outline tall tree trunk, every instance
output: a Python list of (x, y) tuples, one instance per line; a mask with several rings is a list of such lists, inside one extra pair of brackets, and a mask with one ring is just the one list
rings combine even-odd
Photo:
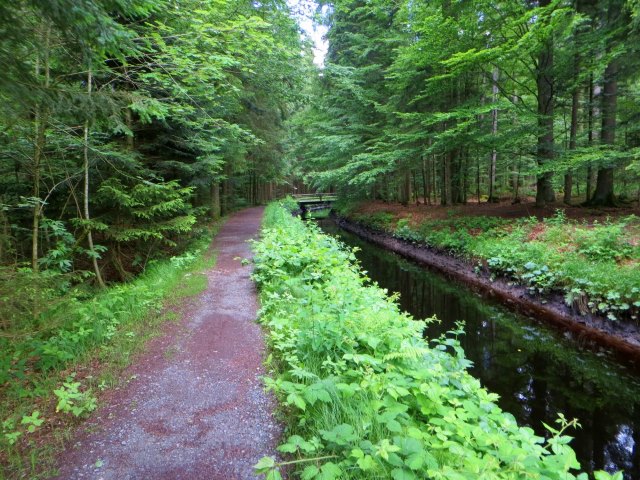
[[(497, 107), (494, 107), (491, 112), (492, 124), (492, 128), (493, 146), (491, 154), (489, 172), (489, 187), (488, 202), (497, 202), (498, 200), (495, 195), (496, 170), (497, 156), (497, 149), (495, 143), (498, 130), (498, 111)], [(492, 74), (492, 102), (495, 104), (498, 98), (498, 90), (499, 70), (495, 67)]]
[(230, 211), (231, 207), (230, 196), (231, 198), (231, 187), (230, 182), (231, 170), (231, 166), (229, 162), (225, 162), (223, 167), (224, 175), (224, 179), (222, 185), (222, 189), (221, 210), (222, 214), (226, 214)]
[(477, 158), (477, 162), (476, 181), (476, 192), (478, 206), (481, 202), (481, 192), (480, 187), (481, 183), (480, 166), (480, 157), (478, 154)]
[[(569, 150), (574, 150), (576, 147), (579, 105), (579, 89), (577, 86), (572, 93), (571, 122), (570, 129)], [(568, 170), (564, 178), (564, 195), (563, 200), (565, 204), (570, 205), (571, 203), (572, 197), (573, 175), (571, 170)]]
[[(34, 118), (34, 146), (33, 169), (33, 200), (34, 204), (32, 224), (32, 252), (31, 257), (32, 269), (35, 273), (39, 271), (38, 256), (39, 258), (39, 232), (40, 218), (42, 211), (42, 206), (40, 198), (41, 167), (46, 141), (46, 128), (48, 120), (48, 112), (47, 107), (43, 104), (45, 100), (41, 100), (35, 105)], [(50, 64), (49, 57), (51, 28), (48, 24), (44, 29), (43, 51), (42, 56), (38, 53), (35, 64), (35, 76), (38, 80), (43, 69), (44, 79), (43, 85), (46, 90), (50, 85)]]
[(434, 205), (437, 204), (437, 187), (438, 189), (437, 181), (436, 160), (435, 155), (431, 157), (432, 173), (432, 188), (433, 200), (432, 204)]
[[(83, 155), (84, 163), (83, 167), (84, 173), (84, 193), (83, 206), (85, 221), (90, 222), (89, 195), (89, 186), (90, 182), (89, 171), (89, 136), (90, 122), (88, 117), (84, 124), (84, 138)], [(94, 248), (91, 227), (87, 224), (87, 237), (96, 279), (100, 287), (106, 287), (102, 277), (97, 260), (97, 253)], [(93, 79), (91, 66), (89, 66), (87, 77), (87, 94), (90, 99), (92, 92), (92, 83)]]
[[(479, 206), (481, 202), (481, 155), (478, 154), (476, 158), (477, 161), (476, 166), (476, 192), (477, 202)], [(480, 75), (481, 81), (481, 86), (480, 88), (481, 95), (480, 97), (481, 105), (483, 108), (486, 102), (486, 98), (485, 94), (486, 90), (487, 77), (484, 73)], [(484, 114), (480, 114), (477, 118), (478, 124), (478, 128), (483, 131), (484, 129)]]
[[(517, 204), (521, 203), (521, 199), (519, 196), (519, 192), (521, 172), (521, 168), (522, 158), (521, 153), (518, 153), (518, 159), (515, 168), (515, 170), (512, 175), (513, 191), (513, 197), (512, 204)], [(519, 97), (515, 91), (512, 97), (512, 101), (513, 105), (517, 105), (519, 101)], [(516, 127), (519, 125), (517, 115), (513, 120)]]
[(422, 159), (422, 169), (423, 191), (423, 199), (424, 205), (428, 205), (430, 198), (429, 188), (427, 176), (427, 168), (426, 161), (427, 155), (423, 154)]
[(260, 188), (259, 179), (257, 174), (255, 165), (255, 161), (254, 160), (253, 165), (254, 165), (252, 173), (253, 181), (253, 199), (252, 203), (253, 205), (257, 205), (260, 201), (259, 195), (260, 193)]
[[(554, 155), (554, 90), (553, 67), (553, 47), (552, 38), (545, 40), (542, 50), (539, 54), (536, 74), (537, 94), (537, 114), (538, 122), (537, 159), (538, 164), (543, 167), (549, 167), (549, 163), (553, 161)], [(539, 175), (537, 179), (536, 206), (542, 207), (556, 199), (552, 184), (553, 174), (550, 170)], [(540, 0), (539, 5), (544, 8), (550, 4), (550, 0)]]
[(31, 257), (32, 269), (35, 273), (39, 271), (38, 257), (39, 227), (39, 221), (41, 212), (40, 193), (40, 173), (42, 154), (45, 143), (45, 120), (44, 110), (39, 104), (36, 108), (34, 119), (35, 134), (33, 165), (33, 188), (32, 192), (34, 205), (33, 209), (32, 228), (32, 253)]
[(467, 205), (467, 198), (469, 187), (469, 177), (468, 177), (470, 165), (469, 162), (469, 152), (468, 147), (462, 147), (461, 152), (461, 189), (462, 195), (461, 200), (463, 204)]
[[(588, 128), (588, 145), (592, 146), (597, 136), (597, 133), (594, 126), (596, 117), (600, 115), (600, 110), (597, 106), (597, 102), (596, 98), (599, 98), (601, 93), (601, 87), (595, 83), (593, 73), (591, 73), (589, 77), (588, 95), (589, 99), (588, 108), (588, 116), (587, 120)], [(586, 202), (590, 202), (593, 192), (593, 169), (591, 164), (589, 163), (587, 167), (586, 182)]]
[[(0, 222), (2, 225), (2, 232), (0, 235), (0, 266), (6, 262), (5, 255), (10, 246), (10, 231), (9, 222), (6, 214), (4, 208), (0, 208)], [(4, 204), (5, 200), (4, 196), (0, 196), (0, 204)]]
[(514, 181), (514, 195), (513, 204), (517, 204), (521, 203), (521, 200), (519, 196), (520, 177), (521, 165), (521, 157), (520, 154), (518, 157), (518, 161), (516, 167), (516, 171)]
[(450, 168), (450, 178), (451, 204), (456, 204), (461, 203), (461, 193), (460, 188), (461, 184), (460, 180), (461, 174), (461, 150), (459, 147), (455, 147), (450, 154), (451, 155)]
[(452, 205), (451, 178), (451, 160), (452, 152), (445, 152), (442, 157), (442, 174), (441, 197), (441, 205)]
[[(602, 108), (602, 118), (601, 143), (608, 145), (614, 145), (615, 141), (616, 125), (618, 61), (615, 59), (610, 61), (605, 70), (603, 91)], [(614, 166), (606, 166), (598, 170), (597, 176), (596, 187), (592, 198), (590, 201), (590, 205), (607, 206), (611, 206), (615, 205), (614, 191)]]
[[(605, 69), (602, 102), (602, 124), (600, 140), (603, 145), (615, 145), (617, 102), (617, 82), (619, 66), (617, 58), (612, 58)], [(615, 206), (614, 189), (614, 165), (608, 165), (598, 169), (596, 187), (589, 204), (599, 206)], [(619, 25), (622, 7), (621, 0), (609, 0), (609, 6), (607, 14), (607, 27), (609, 31), (609, 37), (607, 41), (607, 52), (611, 54), (612, 48), (620, 42), (615, 28)]]
[(417, 183), (416, 174), (415, 170), (411, 169), (412, 181), (412, 202), (418, 205), (418, 188)]
[(402, 172), (400, 181), (399, 190), (399, 199), (401, 204), (407, 206), (411, 198), (411, 182), (410, 171), (407, 169)]
[(128, 107), (125, 111), (125, 120), (128, 130), (131, 132), (128, 136), (127, 134), (125, 139), (127, 150), (133, 151), (135, 147), (133, 131), (133, 117), (132, 110)]
[[(618, 70), (617, 61), (614, 60), (609, 63), (605, 70), (605, 76), (603, 93), (601, 142), (604, 144), (614, 145), (615, 140), (617, 98), (617, 76)], [(612, 206), (615, 204), (614, 193), (614, 170), (613, 166), (608, 166), (603, 168), (598, 169), (597, 176), (596, 187), (592, 198), (589, 203), (592, 205), (605, 205)]]
[(220, 183), (217, 179), (211, 182), (211, 192), (210, 194), (211, 198), (211, 217), (214, 221), (219, 219), (221, 215), (220, 192)]

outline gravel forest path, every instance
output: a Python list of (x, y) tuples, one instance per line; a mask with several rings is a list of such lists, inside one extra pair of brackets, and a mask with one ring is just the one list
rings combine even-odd
[(133, 380), (107, 396), (106, 405), (88, 420), (59, 461), (59, 479), (173, 479), (242, 480), (255, 478), (252, 467), (261, 457), (274, 452), (280, 429), (273, 417), (274, 402), (263, 390), (259, 376), (264, 373), (262, 365), (264, 347), (261, 329), (255, 322), (258, 303), (256, 290), (250, 278), (251, 267), (242, 265), (237, 257), (248, 258), (252, 255), (247, 240), (256, 236), (263, 212), (263, 208), (250, 208), (230, 216), (216, 237), (212, 246), (217, 252), (216, 266), (208, 272), (208, 289), (185, 307), (179, 324), (169, 327), (163, 336), (152, 341), (144, 354), (125, 374)]

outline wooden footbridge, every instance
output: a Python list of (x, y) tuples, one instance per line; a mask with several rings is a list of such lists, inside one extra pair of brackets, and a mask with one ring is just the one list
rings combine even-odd
[(314, 193), (310, 194), (301, 194), (293, 195), (294, 200), (298, 203), (303, 218), (305, 217), (307, 212), (322, 209), (331, 208), (332, 204), (337, 200), (337, 195), (334, 193)]

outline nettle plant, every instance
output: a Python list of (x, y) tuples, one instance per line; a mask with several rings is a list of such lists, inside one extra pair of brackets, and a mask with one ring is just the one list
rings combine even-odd
[(36, 432), (40, 426), (44, 423), (45, 419), (41, 415), (39, 411), (35, 410), (29, 415), (24, 415), (20, 420), (19, 424), (11, 417), (3, 421), (0, 425), (2, 431), (2, 435), (0, 438), (0, 446), (3, 442), (9, 447), (15, 444), (24, 433), (30, 434)]
[(56, 407), (56, 412), (61, 412), (71, 414), (77, 417), (87, 414), (96, 409), (97, 405), (97, 401), (90, 389), (85, 390), (81, 390), (81, 382), (75, 380), (75, 374), (71, 374), (59, 388), (52, 391), (58, 399)]
[[(466, 370), (470, 365), (456, 337), (462, 333), (461, 329), (428, 343), (421, 337), (425, 324), (402, 312), (385, 291), (367, 281), (358, 268), (353, 253), (342, 248), (336, 240), (320, 233), (313, 225), (307, 226), (274, 204), (267, 209), (262, 239), (253, 246), (256, 252), (254, 278), (261, 290), (260, 321), (267, 329), (273, 378), (265, 378), (266, 386), (277, 395), (288, 423), (285, 442), (277, 449), (286, 457), (283, 462), (266, 456), (255, 467), (270, 480), (280, 479), (283, 467), (289, 476), (310, 479), (510, 479), (531, 478), (587, 480), (587, 473), (573, 473), (579, 466), (566, 432), (577, 423), (560, 417), (555, 427), (549, 427), (549, 440), (536, 436), (531, 428), (519, 427), (513, 416), (496, 406), (497, 395), (488, 392)], [(620, 474), (599, 473), (599, 478), (622, 478)]]

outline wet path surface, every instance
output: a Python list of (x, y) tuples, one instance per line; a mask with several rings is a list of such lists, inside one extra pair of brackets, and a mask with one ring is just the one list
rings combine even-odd
[(132, 381), (107, 397), (107, 404), (88, 420), (59, 462), (61, 479), (223, 479), (227, 480), (255, 478), (252, 467), (261, 457), (274, 452), (280, 430), (272, 415), (274, 403), (264, 392), (258, 376), (262, 375), (263, 341), (260, 328), (255, 322), (258, 303), (255, 288), (250, 278), (251, 266), (242, 266), (237, 257), (248, 258), (252, 255), (247, 240), (258, 234), (263, 208), (252, 208), (237, 213), (228, 220), (215, 238), (213, 248), (218, 252), (216, 266), (208, 272), (208, 289), (187, 307), (181, 323), (169, 329), (165, 336), (152, 342), (147, 351), (126, 374)]
[(330, 220), (323, 220), (319, 222), (325, 231), (336, 236), (349, 246), (360, 248), (356, 256), (369, 277), (391, 293), (397, 291), (401, 308), (418, 318), (438, 317), (439, 323), (431, 324), (425, 333), (430, 339), (456, 328), (456, 321), (465, 321), (465, 333), (460, 340), (467, 356), (475, 364), (469, 371), (488, 389), (500, 395), (499, 406), (515, 416), (521, 425), (530, 425), (540, 436), (548, 436), (542, 422), (556, 426), (555, 421), (560, 411), (568, 418), (578, 418), (582, 428), (568, 432), (574, 438), (572, 445), (584, 470), (625, 470), (625, 480), (640, 479), (640, 379), (609, 359), (605, 353), (586, 350), (580, 347), (580, 342), (531, 319), (514, 314), (496, 303), (479, 297), (462, 285), (447, 279), (340, 229)]

